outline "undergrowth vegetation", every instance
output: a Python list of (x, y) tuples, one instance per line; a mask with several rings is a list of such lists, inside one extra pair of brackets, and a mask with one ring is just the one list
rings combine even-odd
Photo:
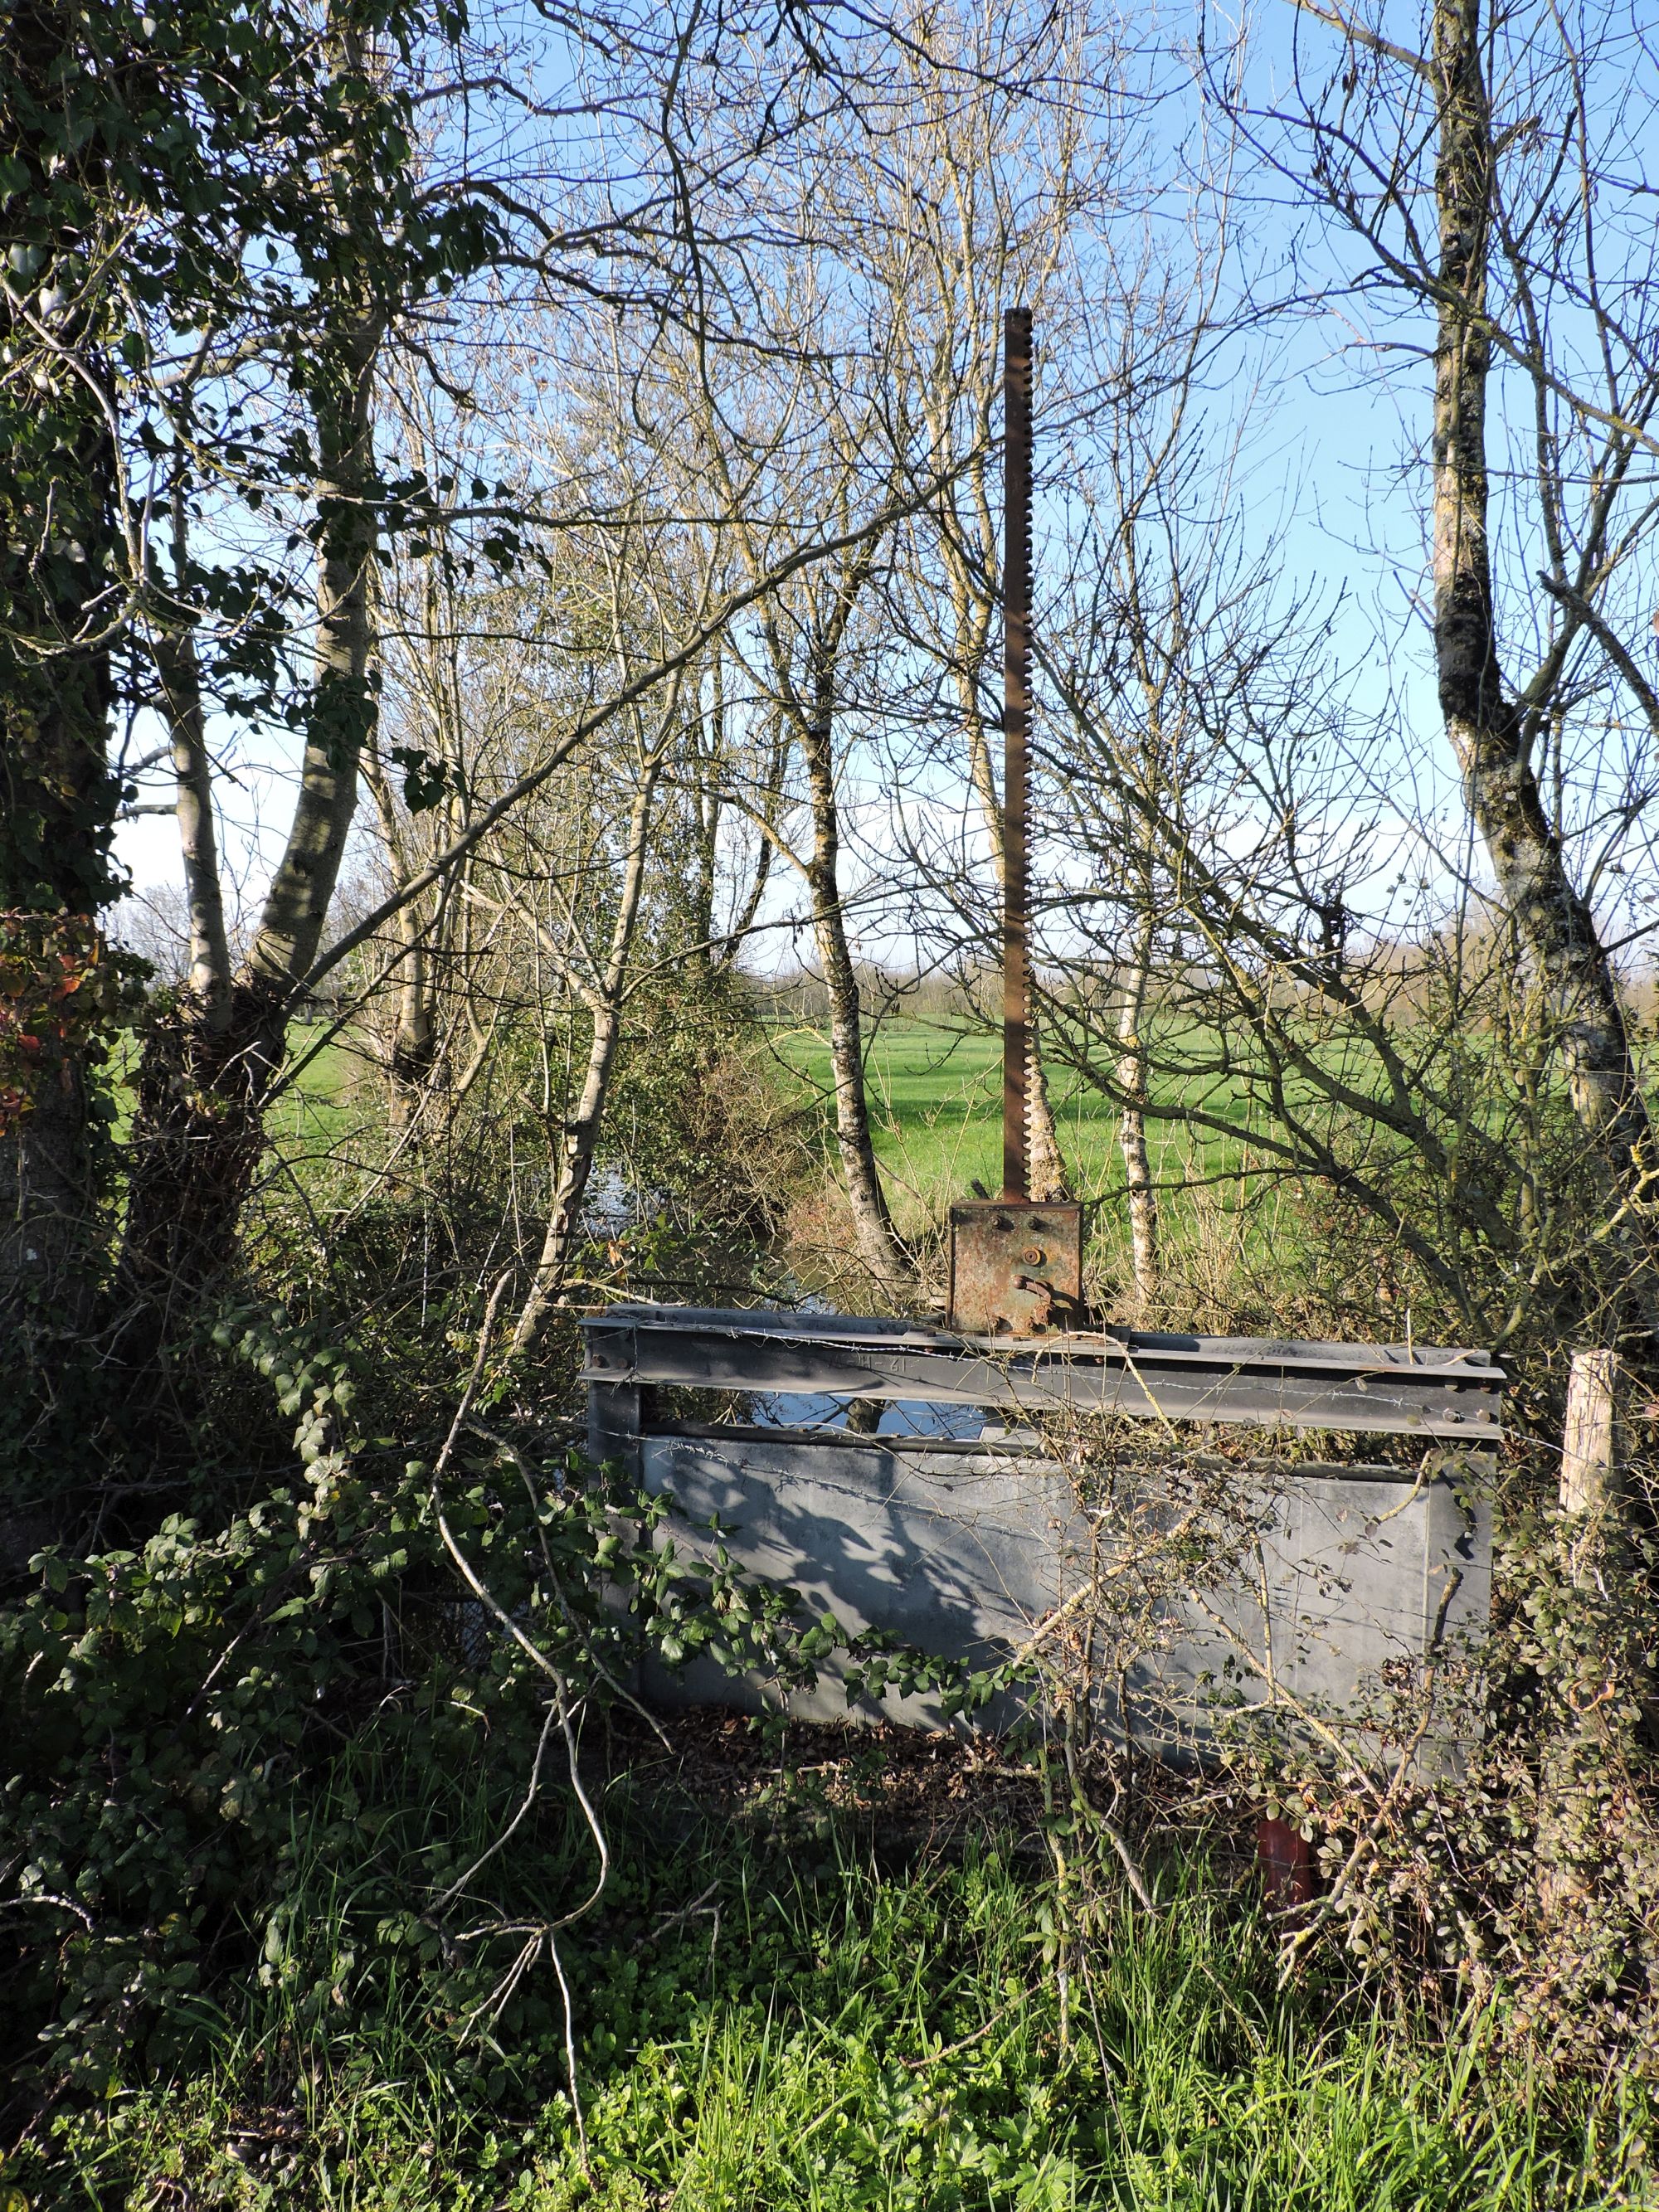
[[(479, 1116), (412, 1200), (340, 1152), (302, 1166), (304, 1203), (259, 1200), (243, 1275), (172, 1346), (167, 1399), (124, 1401), (118, 1371), (66, 1359), (46, 1399), (13, 1403), (13, 1498), (55, 1498), (77, 1541), (43, 1535), (0, 1619), (0, 1684), (13, 1724), (0, 1820), (10, 2158), (0, 2178), (36, 2207), (653, 2207), (1047, 2212), (1049, 2207), (1607, 2206), (1646, 2203), (1656, 2031), (1648, 1932), (1659, 1884), (1642, 1748), (1646, 1550), (1637, 1540), (1584, 1580), (1582, 1535), (1542, 1506), (1550, 1476), (1517, 1444), (1501, 1474), (1500, 1619), (1482, 1662), (1381, 1685), (1376, 1741), (1412, 1746), (1426, 1687), (1479, 1747), (1454, 1769), (1396, 1783), (1388, 1760), (1334, 1758), (1317, 1734), (1239, 1732), (1207, 1778), (1137, 1769), (1089, 1734), (1091, 1698), (1056, 1637), (1024, 1674), (1042, 1721), (992, 1757), (955, 1752), (946, 1796), (896, 1821), (881, 1810), (902, 1753), (785, 1727), (781, 1704), (831, 1659), (866, 1696), (924, 1686), (969, 1711), (1005, 1686), (811, 1620), (712, 1544), (678, 1545), (665, 1510), (577, 1448), (574, 1333), (562, 1319), (532, 1366), (506, 1355), (487, 1122)], [(777, 1279), (781, 1222), (821, 1188), (799, 1097), (766, 1088), (762, 1048), (726, 1017), (623, 1076), (638, 1111), (605, 1156), (629, 1207), (600, 1193), (572, 1280), (595, 1291)], [(629, 1689), (641, 1648), (671, 1669), (706, 1654), (770, 1686), (740, 1790), (696, 1789), (698, 1730), (645, 1713)], [(1180, 1511), (1139, 1568), (1133, 1606), (1152, 1622), (1160, 1591), (1223, 1582), (1250, 1532), (1219, 1462), (1219, 1520), (1205, 1540)], [(1309, 1835), (1323, 1886), (1310, 1904), (1265, 1898), (1243, 1844), (1264, 1813)], [(1079, 1480), (1098, 1483), (1117, 1443), (1078, 1434)], [(1139, 1626), (1103, 1607), (1097, 1625), (1125, 1660)], [(1331, 1249), (1310, 1212), (1304, 1249)]]
[[(1123, 1895), (1100, 1925), (1064, 2026), (1054, 1976), (1051, 1896), (1014, 1833), (991, 1827), (957, 1849), (881, 1856), (858, 1823), (832, 1819), (802, 1775), (772, 1784), (761, 1824), (690, 1816), (666, 1784), (607, 1808), (620, 1860), (603, 1910), (569, 1937), (563, 1966), (580, 2019), (580, 2127), (565, 2076), (557, 1984), (542, 1966), (470, 2069), (447, 2057), (428, 1995), (372, 1926), (375, 1906), (343, 1872), (333, 1836), (322, 1833), (298, 1870), (295, 1901), (312, 1951), (349, 1985), (378, 1951), (378, 1999), (367, 2010), (309, 2003), (271, 1960), (241, 1978), (206, 2064), (162, 2086), (116, 2086), (94, 2107), (61, 2112), (15, 2170), (41, 2204), (314, 2205), (368, 2212), (459, 2208), (813, 2208), (813, 2212), (1060, 2212), (1066, 2207), (1231, 2207), (1231, 2212), (1589, 2207), (1644, 2203), (1651, 2100), (1639, 2085), (1579, 2081), (1548, 2100), (1480, 2015), (1448, 2021), (1444, 2033), (1316, 1978), (1276, 1992), (1268, 1915), (1200, 1861), (1168, 1866), (1152, 1915)], [(526, 1911), (544, 1911), (583, 1869), (584, 1838), (539, 1824), (511, 1880)]]

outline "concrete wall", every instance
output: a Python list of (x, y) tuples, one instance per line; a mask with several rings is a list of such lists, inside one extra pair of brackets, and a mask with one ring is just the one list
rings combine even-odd
[[(1429, 1466), (1415, 1481), (1395, 1469), (1229, 1470), (1231, 1519), (1245, 1534), (1234, 1571), (1205, 1595), (1171, 1583), (1168, 1559), (1151, 1576), (1121, 1563), (1152, 1525), (1175, 1525), (1179, 1500), (1150, 1461), (1144, 1478), (1119, 1485), (1115, 1503), (1085, 1513), (1065, 1473), (1011, 1450), (969, 1453), (898, 1448), (884, 1438), (844, 1443), (756, 1437), (646, 1436), (638, 1449), (646, 1486), (675, 1498), (674, 1540), (681, 1547), (713, 1545), (707, 1524), (718, 1517), (734, 1558), (799, 1589), (809, 1616), (831, 1611), (851, 1627), (878, 1626), (930, 1653), (993, 1667), (1024, 1645), (1041, 1622), (1096, 1572), (1120, 1567), (1103, 1592), (1109, 1609), (1133, 1614), (1151, 1644), (1122, 1685), (1127, 1723), (1137, 1741), (1169, 1755), (1204, 1747), (1227, 1709), (1264, 1700), (1271, 1680), (1304, 1707), (1338, 1723), (1360, 1711), (1389, 1661), (1419, 1662), (1437, 1634), (1453, 1641), (1481, 1630), (1490, 1606), (1490, 1517), (1484, 1504), (1462, 1499), (1451, 1473)], [(658, 1699), (757, 1705), (761, 1692), (701, 1662), (680, 1679), (652, 1668), (644, 1686)], [(793, 1707), (803, 1718), (844, 1718), (848, 1707), (832, 1678)], [(888, 1704), (890, 1716), (934, 1725), (944, 1717), (929, 1700)], [(1116, 1677), (1097, 1684), (1103, 1720), (1121, 1726)], [(1467, 1488), (1469, 1464), (1447, 1462)]]

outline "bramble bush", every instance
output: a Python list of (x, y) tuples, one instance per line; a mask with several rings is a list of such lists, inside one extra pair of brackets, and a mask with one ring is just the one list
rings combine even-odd
[(1042, 1691), (1069, 1771), (1082, 1778), (1073, 1832), (1087, 1833), (1090, 1796), (1107, 1801), (1131, 1834), (1195, 1832), (1206, 1797), (1240, 1816), (1288, 1821), (1309, 1844), (1312, 1893), (1282, 1912), (1280, 1972), (1289, 1978), (1316, 1966), (1449, 2024), (1471, 2002), (1495, 2021), (1529, 2065), (1554, 2075), (1610, 2069), (1650, 2083), (1659, 2079), (1659, 1792), (1652, 1759), (1653, 1686), (1659, 1664), (1651, 1462), (1638, 1452), (1622, 1468), (1622, 1492), (1590, 1513), (1567, 1513), (1553, 1499), (1559, 1465), (1546, 1449), (1512, 1447), (1497, 1501), (1492, 1615), (1476, 1628), (1389, 1659), (1342, 1711), (1298, 1695), (1287, 1668), (1224, 1668), (1206, 1691), (1214, 1735), (1204, 1766), (1182, 1784), (1124, 1759), (1115, 1724), (1127, 1710), (1144, 1739), (1180, 1744), (1189, 1724), (1178, 1669), (1173, 1697), (1162, 1696), (1157, 1660), (1198, 1601), (1224, 1636), (1227, 1594), (1251, 1589), (1256, 1573), (1254, 1491), (1242, 1467), (1119, 1442), (1110, 1425), (1076, 1423), (1057, 1448), (1074, 1453), (1085, 1495), (1098, 1496), (1125, 1462), (1100, 1569), (1064, 1635), (1045, 1639)]
[[(173, 1514), (131, 1548), (39, 1555), (32, 1589), (0, 1615), (0, 1693), (11, 1720), (0, 1838), (13, 2065), (95, 2091), (178, 2068), (220, 2021), (216, 1994), (232, 1969), (279, 1980), (295, 2022), (361, 2027), (413, 1976), (420, 2009), (465, 2066), (499, 2064), (499, 2034), (546, 2004), (541, 1978), (510, 1975), (526, 1939), (526, 1901), (497, 1842), (514, 1828), (574, 1893), (542, 1897), (529, 1923), (550, 1929), (592, 1891), (599, 1850), (578, 1797), (581, 1735), (619, 1695), (643, 1643), (672, 1665), (702, 1654), (789, 1682), (807, 1680), (839, 1632), (795, 1620), (793, 1593), (741, 1576), (720, 1547), (692, 1558), (658, 1533), (665, 1506), (591, 1468), (567, 1448), (548, 1455), (478, 1396), (430, 1461), (359, 1424), (360, 1384), (349, 1356), (283, 1310), (242, 1309), (213, 1327), (216, 1354), (264, 1378), (294, 1433), (291, 1474), (217, 1517)], [(304, 1898), (319, 1855), (349, 1887), (349, 1934), (309, 1923)]]

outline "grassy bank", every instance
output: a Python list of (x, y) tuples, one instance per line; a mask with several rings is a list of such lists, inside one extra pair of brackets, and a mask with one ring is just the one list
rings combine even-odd
[[(1086, 1939), (1073, 1944), (1065, 2021), (1054, 1966), (1055, 1896), (1016, 1826), (980, 1826), (945, 1852), (916, 1843), (884, 1860), (868, 1826), (827, 1813), (812, 1776), (762, 1790), (738, 1827), (650, 1797), (614, 1810), (618, 1867), (600, 1912), (562, 1939), (574, 2006), (586, 2160), (568, 2094), (556, 1988), (544, 1959), (534, 1970), (532, 2025), (464, 2039), (391, 1991), (378, 2020), (349, 2039), (300, 2027), (266, 1976), (238, 1990), (210, 2059), (187, 2079), (121, 2092), (39, 2135), (12, 2171), (38, 2208), (287, 2205), (350, 2212), (546, 2212), (585, 2203), (628, 2212), (673, 2205), (708, 2212), (1034, 2212), (1100, 2207), (1240, 2212), (1459, 2212), (1644, 2203), (1644, 2095), (1604, 2084), (1540, 2085), (1501, 2053), (1495, 2021), (1464, 2015), (1448, 2037), (1423, 2015), (1276, 1983), (1271, 1929), (1250, 1885), (1230, 1887), (1194, 1860), (1164, 1869), (1156, 1917), (1108, 1895)], [(376, 1940), (319, 1868), (315, 1911), (365, 1946)], [(549, 1881), (559, 1890), (574, 1870), (562, 1847), (544, 1848)], [(535, 1844), (524, 1854), (526, 1895), (538, 1889)]]

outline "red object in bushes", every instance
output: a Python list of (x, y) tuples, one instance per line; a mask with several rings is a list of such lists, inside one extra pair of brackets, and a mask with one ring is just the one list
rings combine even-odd
[(1279, 1819), (1264, 1819), (1257, 1823), (1257, 1861), (1269, 1896), (1285, 1905), (1301, 1905), (1310, 1901), (1316, 1893), (1312, 1845), (1292, 1824)]

